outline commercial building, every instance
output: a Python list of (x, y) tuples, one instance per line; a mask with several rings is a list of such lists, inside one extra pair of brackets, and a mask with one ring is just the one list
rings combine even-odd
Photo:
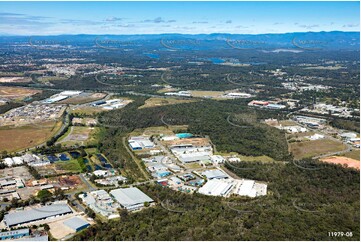
[(265, 108), (272, 109), (283, 109), (287, 107), (285, 105), (277, 104), (267, 104), (269, 105), (265, 106)]
[(218, 196), (223, 196), (225, 197), (229, 195), (234, 185), (232, 182), (228, 182), (223, 180), (214, 179), (207, 182), (203, 187), (199, 188), (198, 192), (205, 195)]
[(62, 203), (57, 203), (59, 204), (54, 204), (40, 207), (38, 208), (34, 208), (27, 210), (13, 212), (5, 215), (4, 217), (4, 221), (6, 225), (6, 226), (10, 227), (20, 225), (45, 219), (52, 217), (59, 216), (67, 214), (72, 213), (72, 211), (70, 207), (66, 204)]
[(10, 240), (17, 239), (21, 238), (25, 236), (29, 236), (30, 235), (30, 231), (27, 227), (26, 229), (13, 230), (13, 231), (0, 232), (0, 240)]
[(251, 101), (249, 104), (248, 102), (248, 106), (254, 106), (263, 107), (269, 105), (269, 102), (265, 101), (260, 101), (255, 100)]
[(74, 96), (78, 95), (82, 93), (82, 91), (64, 91), (60, 93), (59, 94), (59, 95), (68, 96)]
[(355, 133), (349, 132), (344, 133), (340, 134), (340, 137), (345, 140), (349, 140), (353, 139), (357, 137), (357, 134)]
[(68, 98), (68, 96), (63, 96), (65, 95), (56, 94), (58, 95), (55, 95), (43, 101), (43, 103), (51, 104), (57, 102), (64, 100)]
[(211, 146), (210, 145), (198, 146), (190, 144), (178, 144), (176, 145), (172, 145), (170, 148), (172, 153), (183, 163), (197, 162), (201, 161), (210, 160), (210, 156), (213, 155), (213, 150)]
[(145, 194), (140, 190), (137, 188), (133, 187), (131, 188), (123, 188), (112, 190), (110, 193), (121, 206), (130, 211), (141, 209), (144, 205), (145, 202), (151, 203), (155, 201)]
[(98, 191), (93, 191), (88, 193), (79, 195), (80, 198), (90, 207), (94, 212), (106, 217), (111, 218), (119, 217), (117, 210), (119, 208), (119, 204), (115, 202), (114, 201), (110, 195), (104, 190), (96, 190)]
[(0, 178), (0, 188), (21, 188), (25, 187), (25, 186), (21, 178), (19, 177), (3, 177), (5, 178)]
[(246, 180), (242, 179), (244, 180), (237, 180), (238, 184), (236, 194), (243, 196), (253, 197), (262, 196), (267, 194), (267, 184), (259, 183), (253, 180)]
[(70, 228), (71, 229), (75, 232), (78, 232), (90, 226), (90, 224), (84, 220), (78, 217), (73, 217), (63, 222), (63, 224)]
[(133, 149), (131, 150), (136, 150), (149, 149), (155, 147), (155, 145), (151, 140), (150, 142), (149, 137), (145, 136), (136, 136), (134, 137), (130, 137), (129, 141), (128, 139), (129, 146)]
[(247, 93), (239, 93), (236, 92), (232, 93), (228, 93), (225, 95), (226, 97), (235, 98), (248, 98), (252, 97), (252, 95)]
[(223, 156), (219, 155), (211, 155), (210, 158), (213, 163), (216, 164), (224, 163), (225, 162), (225, 158)]
[(213, 169), (215, 170), (207, 170), (203, 172), (202, 173), (203, 176), (207, 176), (205, 177), (209, 180), (216, 179), (228, 179), (229, 177), (228, 175), (221, 170), (217, 169)]
[(187, 97), (191, 97), (191, 93), (188, 91), (181, 91), (177, 92), (168, 92), (164, 93), (164, 95), (171, 96), (176, 96)]

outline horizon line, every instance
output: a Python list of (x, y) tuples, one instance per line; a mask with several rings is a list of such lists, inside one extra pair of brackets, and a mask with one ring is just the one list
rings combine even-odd
[(208, 33), (191, 33), (193, 34), (187, 33), (157, 33), (151, 34), (147, 33), (141, 34), (97, 34), (83, 33), (73, 34), (69, 33), (57, 34), (27, 35), (17, 35), (4, 33), (0, 33), (0, 37), (22, 37), (41, 36), (61, 36), (68, 35), (72, 36), (87, 35), (92, 35), (101, 36), (108, 35), (119, 36), (123, 35), (126, 36), (147, 35), (147, 36), (154, 35), (213, 35), (217, 34), (222, 35), (220, 34), (231, 35), (279, 35), (286, 34), (307, 33), (330, 33), (334, 32), (351, 33), (360, 33), (360, 31), (347, 31), (337, 30), (333, 30), (331, 31), (315, 31), (295, 32), (273, 33), (259, 33), (255, 34), (247, 33), (229, 33), (225, 32), (225, 33), (218, 32)]

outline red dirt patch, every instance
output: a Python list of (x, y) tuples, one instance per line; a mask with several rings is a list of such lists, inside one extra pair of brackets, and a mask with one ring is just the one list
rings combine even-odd
[(350, 168), (354, 168), (355, 169), (360, 170), (360, 161), (353, 159), (341, 156), (332, 156), (330, 157), (329, 157), (321, 159), (321, 161), (329, 163), (345, 165)]

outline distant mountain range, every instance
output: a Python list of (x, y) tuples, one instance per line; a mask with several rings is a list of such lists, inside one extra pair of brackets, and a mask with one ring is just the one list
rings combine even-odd
[(230, 34), (224, 33), (202, 34), (158, 34), (124, 35), (89, 35), (85, 34), (73, 35), (43, 36), (0, 36), (0, 43), (23, 42), (28, 42), (32, 40), (36, 43), (43, 43), (78, 44), (92, 44), (96, 43), (109, 45), (124, 42), (136, 42), (142, 45), (142, 42), (151, 43), (160, 42), (165, 48), (172, 49), (177, 49), (181, 48), (186, 49), (194, 49), (193, 46), (204, 46), (207, 48), (215, 47), (222, 43), (224, 47), (239, 49), (265, 49), (269, 50), (276, 49), (305, 49), (316, 50), (320, 49), (327, 50), (360, 50), (360, 32), (349, 32), (333, 31), (331, 32), (305, 32), (278, 34)]

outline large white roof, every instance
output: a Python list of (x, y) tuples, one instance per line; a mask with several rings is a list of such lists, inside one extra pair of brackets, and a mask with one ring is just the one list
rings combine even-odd
[(242, 196), (244, 196), (255, 197), (257, 192), (255, 191), (257, 190), (253, 189), (254, 185), (255, 185), (255, 181), (253, 180), (243, 180), (243, 181), (239, 189), (238, 194)]
[(199, 193), (206, 195), (219, 196), (224, 196), (228, 195), (234, 185), (235, 184), (231, 183), (216, 179), (215, 179), (207, 182), (204, 186), (199, 189)]
[(142, 204), (145, 202), (153, 202), (153, 199), (152, 199), (140, 190), (137, 188), (133, 187), (131, 188), (121, 188), (113, 190), (110, 193), (122, 206), (127, 207), (134, 206), (132, 205)]

